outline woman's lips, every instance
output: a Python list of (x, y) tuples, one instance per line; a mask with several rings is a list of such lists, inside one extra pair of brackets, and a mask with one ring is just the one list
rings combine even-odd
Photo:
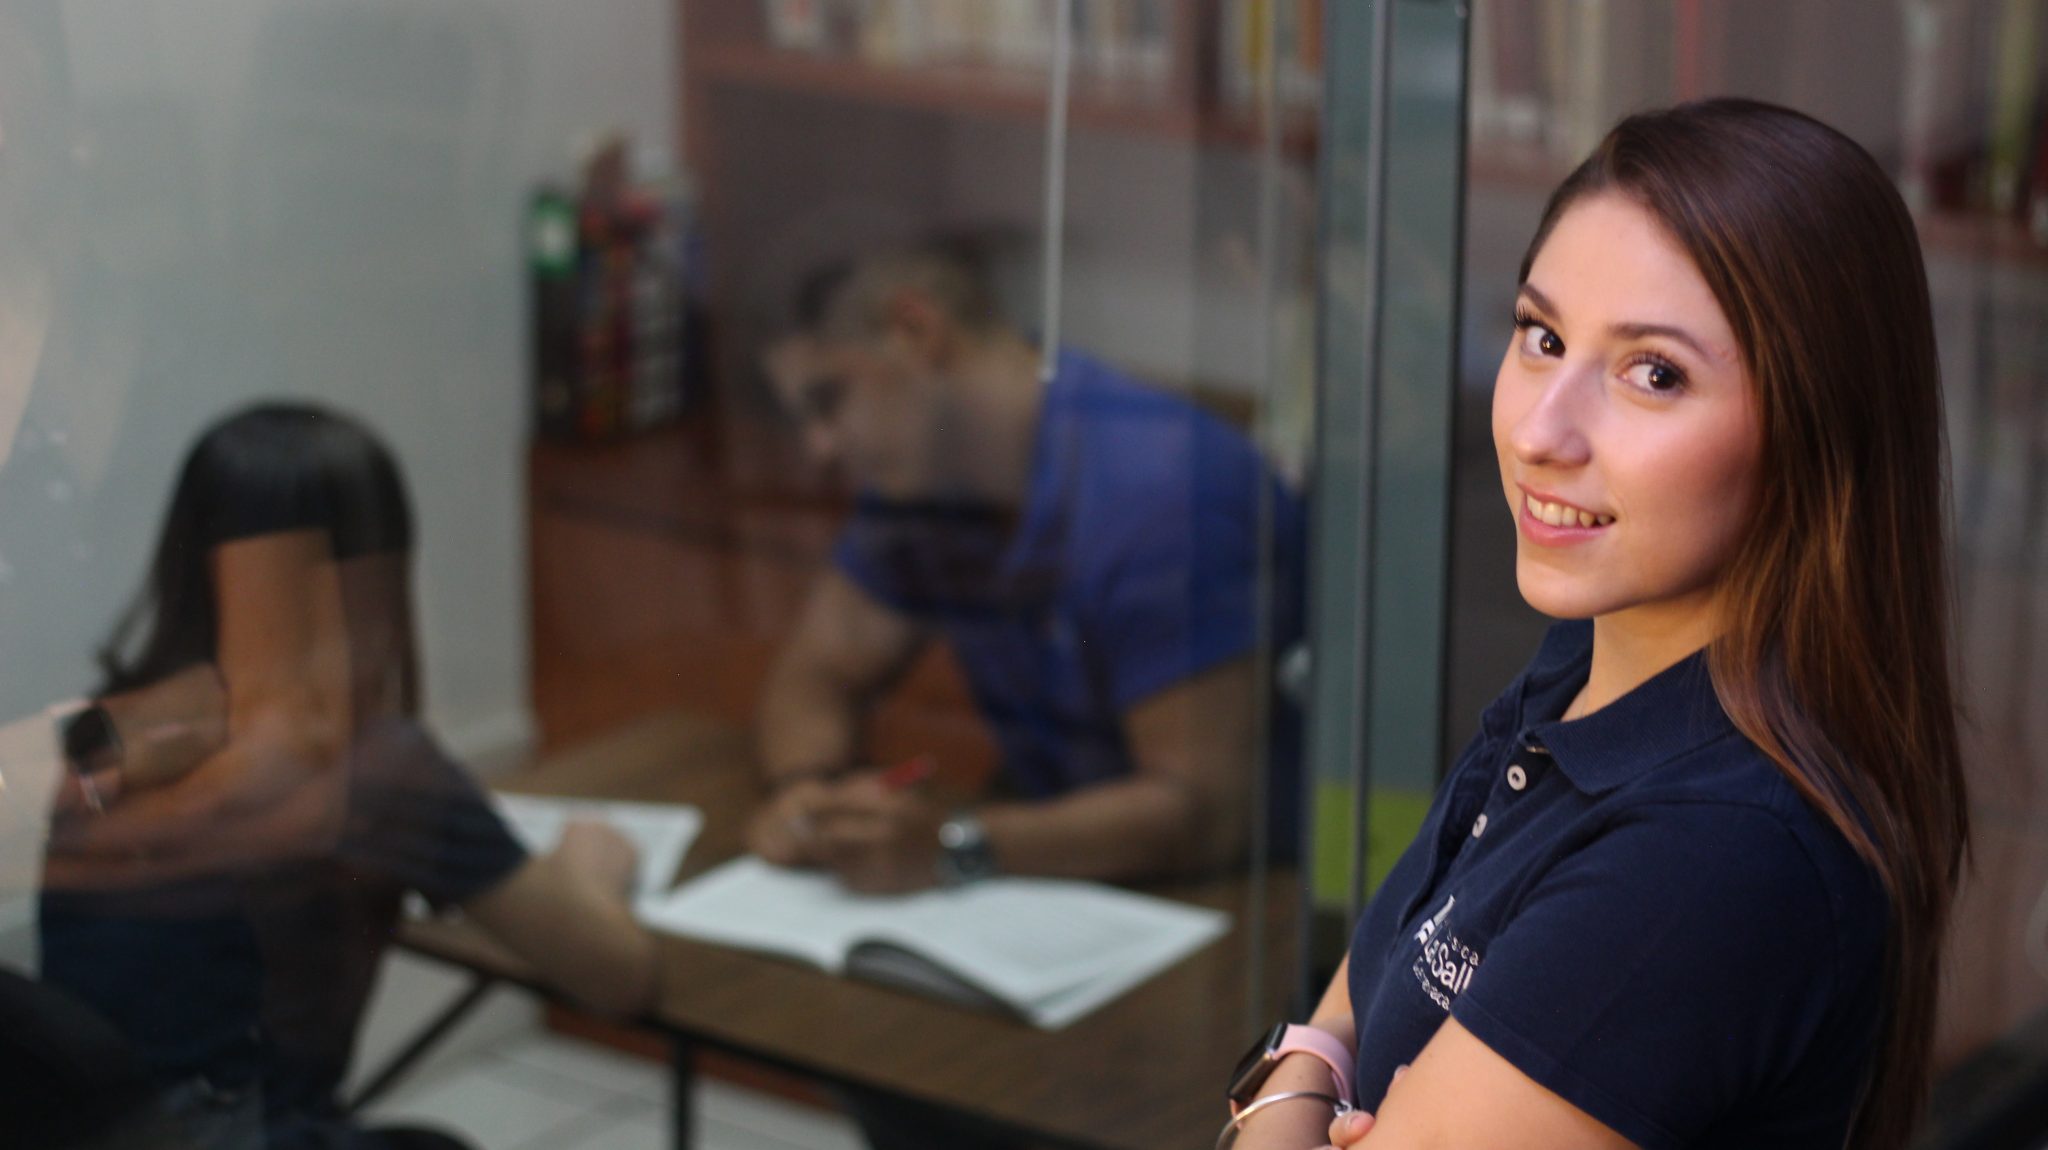
[(1593, 512), (1553, 499), (1547, 499), (1524, 491), (1518, 522), (1521, 531), (1533, 541), (1545, 545), (1570, 545), (1595, 538), (1614, 522), (1614, 516)]

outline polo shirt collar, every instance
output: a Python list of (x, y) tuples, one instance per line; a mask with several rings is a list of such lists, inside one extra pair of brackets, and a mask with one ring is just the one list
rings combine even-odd
[(1590, 621), (1569, 621), (1552, 626), (1525, 677), (1520, 708), (1522, 728), (1528, 740), (1540, 744), (1575, 787), (1591, 795), (1613, 790), (1736, 729), (1723, 711), (1713, 687), (1704, 649), (1687, 656), (1595, 713), (1569, 722), (1558, 718), (1585, 682), (1590, 669), (1593, 627)]

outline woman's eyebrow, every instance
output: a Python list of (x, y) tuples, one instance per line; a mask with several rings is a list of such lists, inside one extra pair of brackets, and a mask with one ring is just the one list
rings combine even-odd
[(1519, 295), (1526, 296), (1535, 304), (1538, 309), (1553, 316), (1560, 314), (1558, 309), (1548, 297), (1531, 283), (1524, 281), (1519, 287)]
[[(1724, 357), (1708, 349), (1704, 344), (1685, 329), (1673, 325), (1636, 322), (1622, 322), (1609, 325), (1608, 332), (1614, 337), (1626, 340), (1655, 336), (1666, 337), (1684, 345), (1695, 354), (1710, 362), (1717, 362)], [(1559, 315), (1560, 311), (1546, 295), (1530, 283), (1525, 282), (1519, 287), (1520, 294), (1527, 296), (1540, 310), (1553, 316)]]
[(1617, 338), (1629, 340), (1653, 336), (1666, 337), (1684, 345), (1696, 355), (1709, 362), (1718, 362), (1722, 357), (1712, 352), (1702, 343), (1682, 328), (1670, 325), (1630, 322), (1624, 322), (1609, 325), (1608, 331)]

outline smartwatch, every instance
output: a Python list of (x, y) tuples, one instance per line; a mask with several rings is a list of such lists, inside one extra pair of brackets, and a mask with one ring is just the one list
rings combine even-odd
[(1293, 1053), (1307, 1054), (1325, 1063), (1332, 1073), (1336, 1095), (1347, 1107), (1355, 1104), (1349, 1066), (1354, 1056), (1337, 1038), (1315, 1027), (1282, 1023), (1274, 1027), (1248, 1050), (1233, 1073), (1227, 1094), (1232, 1113), (1236, 1114), (1254, 1101), (1281, 1059)]
[(78, 773), (87, 773), (102, 766), (118, 764), (122, 756), (123, 748), (119, 733), (106, 709), (94, 702), (61, 721), (61, 739), (64, 756)]
[(998, 872), (984, 825), (981, 820), (970, 812), (961, 812), (946, 820), (938, 829), (940, 852), (938, 863), (939, 878), (944, 885), (955, 886), (990, 877)]

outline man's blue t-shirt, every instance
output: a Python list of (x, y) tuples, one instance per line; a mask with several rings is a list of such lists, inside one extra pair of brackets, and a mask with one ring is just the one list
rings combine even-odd
[[(1139, 385), (1085, 356), (1065, 352), (1044, 394), (1026, 503), (1017, 512), (983, 506), (892, 503), (863, 496), (837, 546), (834, 560), (844, 574), (876, 600), (934, 628), (953, 647), (981, 713), (994, 726), (1008, 783), (1027, 797), (1045, 798), (1133, 772), (1122, 730), (1123, 714), (1156, 692), (1256, 650), (1263, 597), (1274, 651), (1301, 636), (1304, 521), (1301, 506), (1240, 432), (1182, 399)], [(1273, 711), (1275, 795), (1285, 795), (1298, 763), (1298, 722), (1284, 703)], [(1271, 584), (1261, 585), (1262, 539), (1269, 547)]]
[(1349, 986), (1359, 1041), (1356, 1078), (1361, 1106), (1376, 1108), (1398, 1066), (1411, 1062), (1450, 1016), (1524, 1074), (1646, 1150), (1842, 1146), (1873, 1060), (1885, 1006), (1883, 967), (1890, 905), (1877, 874), (1723, 713), (1701, 652), (1665, 670), (1617, 701), (1579, 720), (1560, 721), (1590, 669), (1591, 623), (1555, 625), (1534, 660), (1487, 711), (1419, 833), (1361, 919), (1350, 950)]

